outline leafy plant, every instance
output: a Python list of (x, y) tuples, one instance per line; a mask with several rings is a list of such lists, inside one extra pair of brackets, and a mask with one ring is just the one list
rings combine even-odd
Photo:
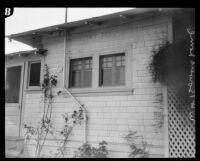
[(188, 37), (186, 37), (177, 43), (171, 44), (167, 41), (167, 42), (161, 45), (156, 49), (153, 50), (152, 60), (149, 66), (150, 72), (152, 73), (153, 81), (155, 82), (159, 82), (164, 85), (172, 86), (176, 88), (179, 96), (184, 99), (188, 99), (188, 79), (190, 68), (190, 60), (189, 56), (188, 56), (190, 43)]
[(83, 110), (81, 109), (77, 110), (79, 111), (74, 111), (70, 117), (69, 118), (67, 113), (63, 114), (63, 117), (65, 121), (64, 129), (59, 132), (60, 134), (64, 139), (63, 138), (61, 142), (60, 140), (59, 146), (56, 153), (55, 152), (55, 157), (59, 157), (60, 156), (64, 157), (65, 155), (66, 145), (69, 140), (68, 141), (70, 134), (71, 134), (74, 127), (79, 124), (80, 126), (81, 124), (84, 119), (83, 114)]
[(158, 103), (158, 106), (155, 106), (156, 110), (154, 113), (155, 121), (156, 121), (154, 125), (153, 123), (153, 125), (156, 131), (158, 131), (163, 127), (164, 123), (164, 116), (163, 101), (163, 93), (159, 93), (157, 94), (156, 95), (156, 99), (154, 103)]
[[(43, 103), (44, 103), (43, 110), (43, 115), (40, 121), (40, 123), (38, 127), (34, 127), (30, 125), (24, 124), (24, 128), (26, 129), (25, 135), (26, 141), (29, 141), (33, 137), (36, 142), (35, 158), (36, 157), (42, 157), (41, 153), (46, 140), (48, 134), (49, 134), (53, 137), (56, 142), (58, 146), (57, 152), (55, 153), (55, 157), (64, 157), (65, 152), (66, 148), (65, 148), (68, 141), (68, 139), (75, 125), (80, 124), (83, 120), (83, 110), (81, 109), (77, 110), (79, 111), (74, 111), (70, 117), (68, 117), (68, 114), (64, 114), (63, 117), (65, 121), (64, 127), (62, 131), (57, 131), (53, 126), (52, 117), (51, 119), (52, 113), (52, 108), (53, 98), (61, 93), (61, 91), (57, 92), (57, 95), (53, 95), (53, 88), (56, 87), (57, 83), (57, 76), (55, 75), (51, 75), (49, 71), (49, 68), (46, 63), (44, 66), (44, 78), (42, 84), (42, 88), (44, 96)], [(61, 140), (56, 137), (58, 135), (64, 139), (61, 139)]]
[(91, 146), (90, 144), (86, 143), (82, 145), (82, 146), (78, 148), (78, 151), (75, 151), (75, 158), (107, 158), (108, 152), (106, 147), (107, 143), (108, 142), (103, 141), (99, 143), (99, 147), (97, 148)]
[[(125, 139), (129, 145), (131, 149), (131, 151), (129, 155), (129, 157), (134, 158), (148, 158), (149, 156), (149, 154), (146, 149), (147, 145), (148, 144), (144, 141), (142, 136), (135, 135), (137, 134), (137, 131), (129, 131), (129, 132), (125, 137)], [(142, 141), (141, 139), (142, 137)]]
[(44, 106), (43, 111), (43, 115), (40, 121), (40, 125), (37, 127), (33, 127), (29, 125), (29, 126), (25, 124), (23, 128), (27, 129), (25, 135), (26, 140), (30, 140), (30, 139), (32, 135), (35, 139), (36, 143), (36, 148), (35, 155), (36, 157), (40, 157), (41, 152), (47, 137), (52, 128), (52, 123), (51, 119), (52, 113), (52, 109), (53, 97), (54, 99), (55, 95), (53, 95), (53, 88), (56, 87), (57, 83), (57, 76), (55, 75), (50, 75), (49, 68), (46, 63), (44, 66), (44, 77), (41, 87), (42, 85), (42, 88), (44, 96), (43, 102)]

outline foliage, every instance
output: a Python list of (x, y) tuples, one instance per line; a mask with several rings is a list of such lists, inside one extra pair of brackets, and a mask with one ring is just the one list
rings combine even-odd
[(78, 148), (78, 151), (75, 151), (75, 158), (107, 158), (108, 152), (106, 147), (107, 143), (108, 142), (103, 141), (99, 143), (99, 147), (97, 148), (91, 146), (90, 144), (86, 143), (82, 145), (82, 146)]
[(70, 117), (69, 117), (67, 113), (63, 114), (63, 117), (65, 121), (64, 129), (59, 132), (63, 139), (62, 140), (61, 142), (60, 140), (59, 146), (56, 153), (55, 152), (55, 157), (64, 157), (66, 148), (66, 145), (68, 141), (70, 134), (71, 134), (74, 127), (79, 124), (80, 126), (81, 124), (84, 119), (83, 114), (83, 110), (81, 109), (77, 110), (79, 111), (74, 111)]
[[(129, 131), (129, 132), (125, 137), (125, 139), (129, 145), (131, 149), (131, 151), (129, 155), (129, 157), (134, 158), (148, 158), (149, 156), (149, 154), (146, 149), (147, 145), (147, 143), (143, 140), (142, 136), (135, 135), (137, 134), (137, 131)], [(142, 141), (141, 139), (142, 137)]]
[(46, 63), (44, 66), (44, 75), (43, 79), (42, 88), (44, 94), (44, 98), (46, 99), (50, 98), (48, 99), (52, 99), (53, 98), (52, 93), (52, 88), (55, 87), (56, 87), (57, 83), (57, 76), (55, 75), (50, 75), (49, 68)]
[[(56, 142), (58, 146), (57, 152), (56, 152), (54, 157), (57, 157), (64, 156), (65, 150), (66, 145), (69, 137), (75, 125), (80, 124), (84, 118), (83, 117), (83, 110), (81, 109), (72, 113), (70, 117), (68, 114), (64, 114), (63, 117), (65, 121), (64, 127), (62, 131), (57, 131), (53, 126), (52, 117), (51, 119), (52, 113), (52, 105), (54, 97), (55, 97), (61, 93), (59, 92), (58, 91), (57, 95), (53, 95), (53, 88), (56, 87), (57, 83), (57, 76), (55, 75), (51, 75), (49, 71), (49, 67), (45, 63), (44, 70), (44, 78), (41, 86), (42, 86), (43, 93), (44, 97), (43, 102), (44, 103), (43, 110), (43, 115), (40, 121), (40, 123), (38, 127), (34, 127), (26, 124), (24, 124), (24, 128), (26, 129), (25, 135), (26, 141), (29, 141), (33, 137), (36, 142), (35, 158), (36, 157), (41, 157), (41, 153), (46, 140), (48, 134), (49, 134), (53, 137)], [(63, 139), (57, 139), (59, 138), (55, 137), (59, 135)]]
[(160, 93), (156, 94), (156, 99), (154, 103), (158, 103), (158, 106), (155, 106), (156, 110), (157, 109), (154, 113), (154, 117), (156, 116), (155, 120), (155, 124), (153, 125), (155, 129), (156, 132), (157, 130), (157, 132), (163, 127), (164, 123), (164, 116), (163, 101), (163, 93)]
[(161, 84), (173, 86), (177, 89), (179, 96), (185, 99), (188, 99), (188, 79), (190, 67), (190, 59), (188, 56), (190, 45), (189, 38), (185, 38), (179, 42), (174, 44), (170, 44), (168, 41), (165, 43), (161, 45), (156, 49), (153, 50), (153, 53), (152, 60), (149, 66), (150, 68), (150, 72), (152, 73), (153, 81), (156, 82), (160, 82)]
[(33, 127), (29, 125), (29, 126), (25, 124), (23, 128), (27, 129), (25, 135), (26, 140), (29, 140), (31, 137), (32, 135), (35, 139), (36, 143), (36, 148), (35, 155), (36, 157), (40, 157), (41, 152), (45, 142), (48, 134), (51, 130), (52, 126), (51, 115), (52, 117), (52, 106), (53, 98), (55, 97), (52, 90), (57, 84), (57, 76), (55, 75), (50, 75), (49, 68), (46, 63), (44, 66), (44, 77), (41, 87), (42, 85), (42, 88), (44, 96), (44, 104), (43, 115), (40, 121), (40, 125), (37, 127)]

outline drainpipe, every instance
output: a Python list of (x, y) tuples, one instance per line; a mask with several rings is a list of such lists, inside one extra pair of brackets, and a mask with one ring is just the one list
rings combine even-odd
[(78, 105), (83, 111), (84, 117), (84, 135), (85, 141), (83, 142), (87, 143), (87, 111), (85, 107), (83, 106), (85, 105), (80, 104), (80, 103), (69, 91), (69, 90), (64, 87), (64, 89), (63, 90), (69, 94), (75, 101)]
[[(85, 107), (80, 103), (79, 102), (69, 91), (66, 87), (65, 89), (65, 80), (64, 82), (65, 78), (65, 72), (63, 72), (63, 88), (64, 86), (63, 90), (69, 94), (75, 101), (78, 105), (83, 111), (84, 119), (84, 142), (87, 143), (87, 111)], [(67, 33), (65, 30), (64, 41), (64, 69), (66, 66), (66, 43)], [(66, 17), (67, 15), (67, 8), (66, 10)], [(67, 22), (67, 16), (66, 18), (66, 24)]]

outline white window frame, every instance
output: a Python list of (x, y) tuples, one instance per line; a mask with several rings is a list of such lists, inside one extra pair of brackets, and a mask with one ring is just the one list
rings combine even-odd
[[(88, 88), (92, 88), (92, 74), (94, 73), (91, 73), (91, 86), (89, 87), (84, 86), (82, 87), (70, 87), (70, 77), (71, 69), (70, 70), (71, 67), (69, 63), (69, 78), (67, 79), (69, 79), (68, 83), (69, 83), (68, 85), (70, 89), (75, 89), (79, 88), (77, 89)], [(93, 66), (93, 58), (91, 55), (90, 57), (86, 57), (79, 58), (77, 59), (82, 59), (83, 58), (83, 59), (87, 58), (91, 58), (92, 62), (92, 68)], [(71, 61), (72, 60), (76, 60), (77, 58), (73, 59), (70, 59), (70, 63)], [(82, 61), (84, 60), (80, 60)], [(93, 70), (92, 69), (92, 71), (93, 71)]]
[[(42, 75), (43, 74), (42, 70), (43, 66), (43, 61), (41, 59), (37, 59), (35, 60), (30, 60), (26, 63), (28, 63), (27, 66), (28, 67), (27, 70), (27, 80), (26, 83), (27, 81), (26, 89), (29, 90), (41, 90)], [(40, 85), (38, 86), (29, 86), (30, 80), (30, 76), (31, 64), (37, 63), (40, 62), (41, 63), (40, 72)]]
[[(121, 47), (105, 48), (107, 49), (89, 51), (80, 53), (75, 52), (73, 53), (66, 53), (65, 60), (65, 74), (64, 87), (68, 89), (69, 89), (70, 92), (76, 96), (97, 95), (112, 95), (131, 94), (133, 93), (132, 84), (132, 52), (133, 50), (131, 45), (129, 46)], [(125, 55), (125, 85), (109, 86), (100, 86), (99, 84), (100, 60), (100, 56), (107, 55), (117, 54), (120, 53), (124, 53)], [(92, 83), (91, 87), (87, 88), (69, 88), (69, 84), (70, 64), (70, 60), (73, 59), (83, 58), (86, 57), (92, 57)]]

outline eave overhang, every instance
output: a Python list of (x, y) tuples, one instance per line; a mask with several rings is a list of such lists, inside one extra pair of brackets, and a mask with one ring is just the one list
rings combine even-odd
[(67, 23), (60, 24), (48, 27), (38, 29), (20, 33), (10, 35), (6, 36), (8, 39), (13, 40), (11, 39), (24, 43), (33, 47), (33, 38), (34, 40), (36, 36), (42, 36), (49, 33), (57, 31), (70, 31), (75, 28), (80, 27), (87, 25), (101, 25), (105, 22), (107, 22), (111, 20), (115, 20), (118, 21), (122, 19), (131, 19), (133, 20), (140, 15), (157, 15), (163, 13), (167, 12), (165, 11), (170, 11), (179, 10), (176, 8), (135, 8), (137, 9), (133, 9), (125, 11), (107, 15), (98, 17), (95, 17), (78, 21), (71, 22)]

